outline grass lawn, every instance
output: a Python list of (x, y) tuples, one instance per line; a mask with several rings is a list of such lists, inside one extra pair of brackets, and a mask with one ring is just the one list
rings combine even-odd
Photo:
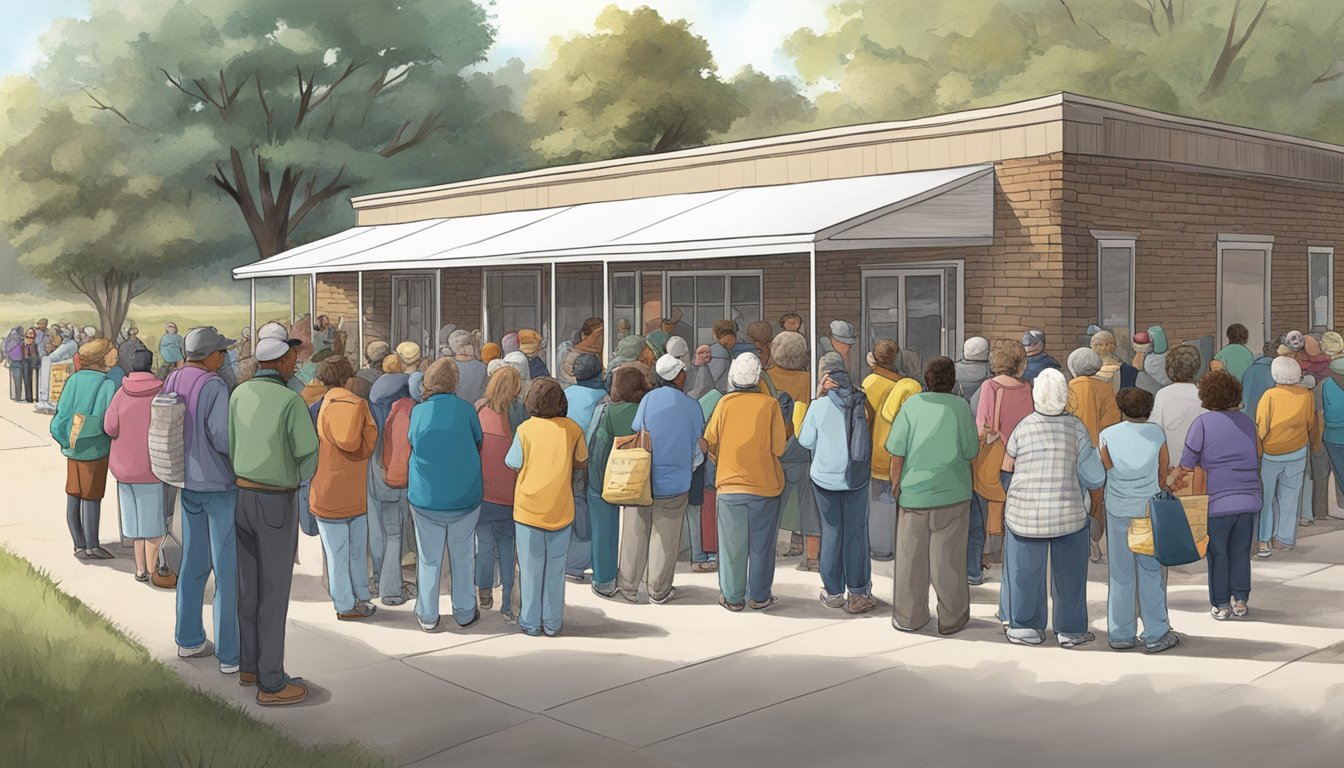
[(277, 729), (256, 720), (237, 707), (186, 686), (170, 668), (152, 659), (145, 649), (125, 638), (108, 621), (65, 593), (25, 561), (0, 548), (0, 672), (0, 732), (3, 743), (0, 764), (43, 766), (320, 766), (326, 768), (387, 765), (389, 761), (356, 745), (310, 748), (299, 745)]

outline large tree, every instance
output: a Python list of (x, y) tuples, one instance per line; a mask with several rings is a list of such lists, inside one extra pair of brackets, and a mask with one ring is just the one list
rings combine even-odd
[(664, 20), (656, 11), (645, 6), (629, 12), (612, 5), (598, 15), (594, 32), (554, 43), (550, 52), (554, 63), (533, 72), (524, 113), (535, 122), (542, 136), (532, 144), (537, 153), (551, 162), (572, 162), (668, 151), (703, 144), (713, 135), (724, 131), (746, 112), (730, 85), (721, 80), (706, 39), (691, 32), (690, 24), (683, 20)]
[(801, 93), (793, 80), (785, 77), (774, 78), (747, 65), (729, 80), (738, 101), (744, 108), (745, 114), (733, 122), (728, 130), (714, 139), (727, 141), (777, 135), (804, 130), (811, 126), (816, 117), (816, 106)]
[(1004, 0), (944, 0), (935, 4), (910, 0), (843, 0), (831, 7), (829, 27), (821, 31), (799, 30), (784, 44), (807, 83), (830, 88), (816, 99), (822, 122), (833, 124), (904, 118), (1013, 101), (1063, 90), (1202, 117), (1344, 141), (1340, 89), (1344, 87), (1344, 8), (1335, 0)]

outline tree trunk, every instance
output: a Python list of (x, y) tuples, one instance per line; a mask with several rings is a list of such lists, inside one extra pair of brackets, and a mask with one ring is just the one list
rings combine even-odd
[(143, 293), (146, 288), (139, 285), (138, 273), (127, 273), (110, 270), (100, 275), (67, 275), (68, 280), (75, 290), (86, 297), (97, 313), (100, 333), (104, 337), (115, 341), (127, 317), (132, 300)]

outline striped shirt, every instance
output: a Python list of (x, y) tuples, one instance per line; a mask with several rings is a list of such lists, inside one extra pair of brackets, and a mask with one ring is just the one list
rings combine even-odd
[(1048, 416), (1033, 412), (1022, 420), (1013, 431), (1006, 445), (1006, 454), (1016, 461), (1005, 507), (1006, 524), (1018, 536), (1033, 538), (1050, 538), (1074, 533), (1087, 525), (1087, 507), (1085, 501), (1085, 487), (1099, 487), (1104, 483), (1105, 473), (1087, 430), (1081, 421), (1072, 415)]

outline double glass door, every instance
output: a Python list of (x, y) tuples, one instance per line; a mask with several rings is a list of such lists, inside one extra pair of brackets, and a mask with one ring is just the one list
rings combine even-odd
[(393, 346), (402, 341), (413, 341), (419, 344), (427, 360), (436, 357), (433, 334), (435, 329), (433, 277), (428, 275), (395, 275), (393, 279), (393, 297), (392, 342)]
[(948, 354), (955, 341), (956, 327), (954, 302), (959, 291), (959, 267), (866, 270), (863, 275), (863, 325), (861, 342), (864, 354), (851, 361), (857, 375), (862, 375), (866, 368), (864, 361), (879, 339), (893, 339), (903, 351), (897, 365), (902, 373), (922, 381), (924, 365), (934, 357)]

